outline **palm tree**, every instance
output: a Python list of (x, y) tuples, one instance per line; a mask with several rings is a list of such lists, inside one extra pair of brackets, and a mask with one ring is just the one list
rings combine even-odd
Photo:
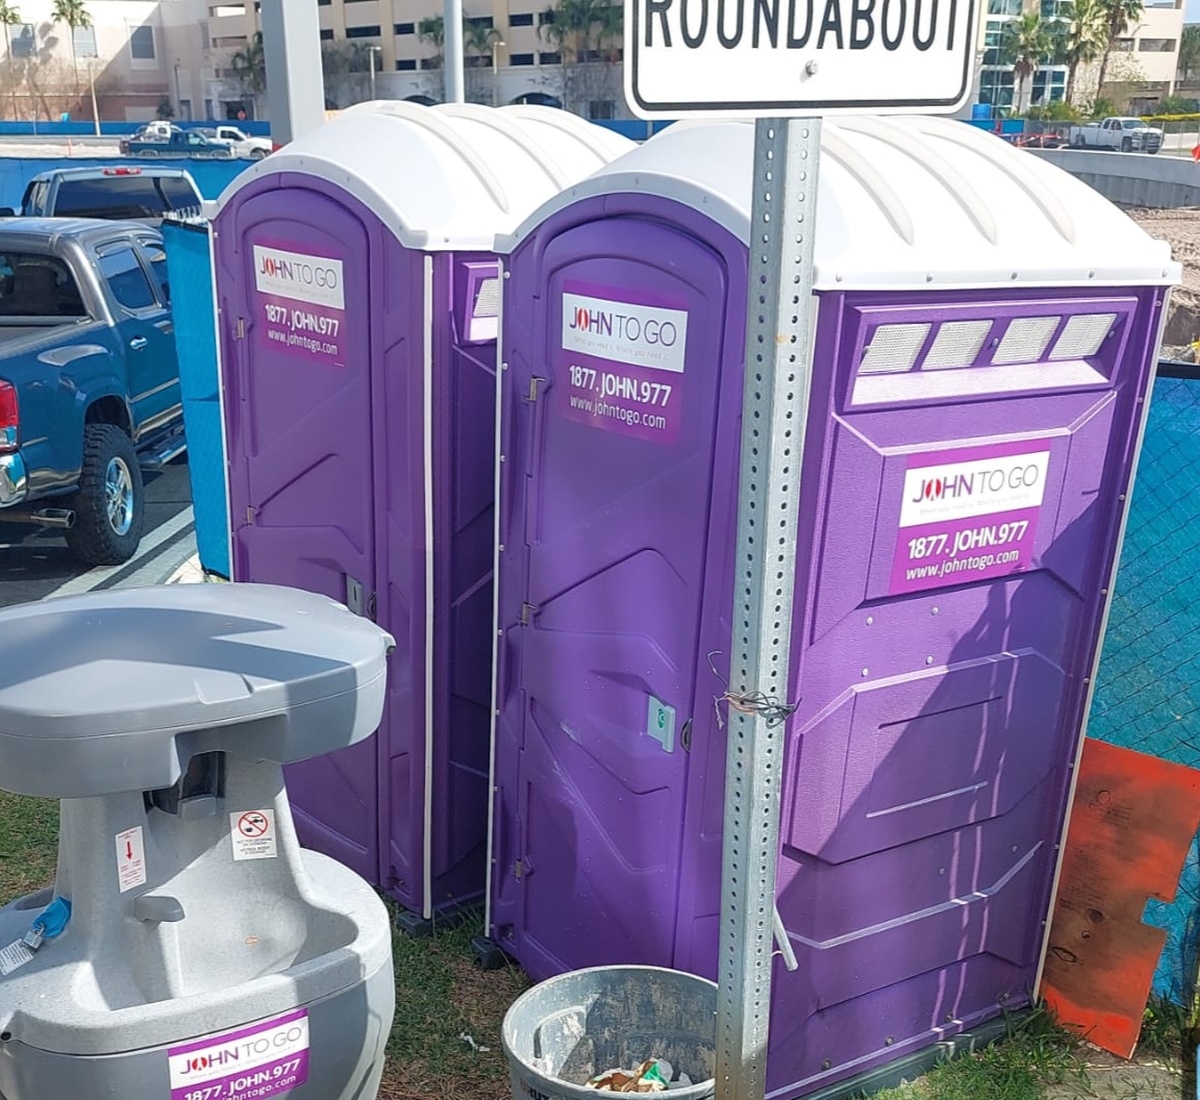
[(1180, 41), (1178, 60), (1178, 70), (1182, 75), (1185, 81), (1190, 79), (1196, 69), (1200, 67), (1200, 25), (1193, 24), (1184, 27)]
[(1068, 70), (1066, 79), (1065, 98), (1068, 103), (1072, 101), (1077, 71), (1080, 65), (1087, 65), (1099, 59), (1104, 50), (1107, 40), (1107, 15), (1101, 0), (1072, 0), (1065, 13), (1066, 26), (1061, 39), (1061, 63), (1066, 64)]
[(464, 19), (463, 36), (463, 45), (465, 54), (479, 57), (486, 56), (490, 58), (492, 44), (500, 39), (499, 32), (493, 27), (479, 21)]
[(1105, 14), (1106, 30), (1105, 48), (1102, 55), (1097, 86), (1097, 96), (1101, 95), (1110, 57), (1117, 40), (1123, 36), (1129, 28), (1140, 23), (1144, 10), (1143, 0), (1099, 0)]
[(18, 9), (4, 0), (0, 0), (0, 23), (3, 23), (6, 48), (6, 58), (9, 71), (9, 78), (12, 84), (13, 118), (15, 122), (17, 118), (17, 94), (15, 77), (12, 58), (11, 27), (22, 22)]
[(51, 18), (54, 23), (67, 23), (71, 33), (71, 50), (75, 81), (75, 98), (80, 99), (78, 67), (75, 33), (78, 28), (87, 28), (92, 26), (92, 20), (86, 8), (85, 0), (54, 0)]
[(548, 8), (542, 18), (539, 33), (560, 52), (563, 75), (563, 97), (567, 106), (571, 108), (577, 81), (576, 65), (596, 60), (598, 54), (603, 53), (606, 77), (617, 56), (616, 42), (620, 40), (623, 24), (623, 9), (621, 4), (602, 0), (558, 0), (552, 8)]
[(267, 86), (265, 58), (261, 31), (256, 33), (245, 49), (237, 52), (230, 59), (230, 65), (239, 83), (245, 92), (255, 96), (265, 91)]
[(437, 15), (422, 18), (417, 25), (417, 36), (419, 41), (433, 46), (438, 56), (438, 67), (440, 68), (444, 59), (445, 31), (443, 15)]
[(1035, 10), (1016, 17), (1005, 25), (1001, 41), (1001, 54), (1013, 67), (1016, 78), (1016, 89), (1015, 110), (1020, 114), (1026, 107), (1024, 92), (1026, 83), (1053, 50), (1054, 44), (1049, 26)]

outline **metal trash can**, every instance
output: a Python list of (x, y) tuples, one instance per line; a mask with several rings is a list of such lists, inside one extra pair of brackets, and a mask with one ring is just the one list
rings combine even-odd
[(160, 1098), (164, 1100), (374, 1100), (395, 1005), (388, 913), (367, 882), (330, 858), (298, 848), (281, 765), (363, 740), (379, 725), (391, 636), (327, 598), (280, 587), (248, 585), (177, 585), (45, 601), (0, 612), (0, 788), (62, 799), (57, 879), (51, 888), (0, 908), (0, 1096), (5, 1100)]
[(676, 1080), (685, 1073), (693, 1084), (669, 1088), (668, 1095), (677, 1100), (709, 1100), (714, 1094), (717, 986), (707, 979), (671, 969), (635, 966), (604, 966), (572, 972), (541, 982), (510, 1005), (502, 1026), (502, 1043), (509, 1062), (513, 1100), (593, 1100), (607, 1094), (586, 1086), (589, 1079), (612, 1068), (632, 1067), (654, 1057), (669, 1062)]

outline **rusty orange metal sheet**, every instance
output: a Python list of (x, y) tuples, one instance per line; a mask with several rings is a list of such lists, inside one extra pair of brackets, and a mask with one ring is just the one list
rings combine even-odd
[(1096, 1045), (1128, 1059), (1134, 1052), (1154, 973), (1167, 933), (1141, 923), (1147, 899), (1172, 900), (1189, 846), (1200, 822), (1200, 771), (1099, 741), (1087, 740), (1082, 755), (1057, 894), (1053, 908), (1041, 994), (1062, 1025), (1076, 1031)]

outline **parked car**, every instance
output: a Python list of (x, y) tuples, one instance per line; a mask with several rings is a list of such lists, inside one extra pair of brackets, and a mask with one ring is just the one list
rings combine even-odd
[[(190, 174), (180, 169), (122, 166), (118, 167), (57, 169), (35, 175), (27, 186), (22, 200), (21, 215), (29, 217), (80, 217), (142, 221), (157, 226), (166, 212), (200, 210), (203, 200)], [(7, 209), (0, 212), (11, 217), (14, 211)]]
[(64, 529), (67, 543), (76, 556), (90, 565), (120, 564), (135, 554), (145, 522), (141, 466), (165, 463), (184, 449), (181, 397), (162, 236), (143, 224), (76, 219), (15, 219), (0, 223), (0, 520), (15, 520)]
[(142, 136), (136, 134), (127, 141), (121, 142), (121, 149), (124, 155), (139, 157), (187, 157), (228, 159), (234, 156), (233, 146), (228, 142), (206, 136), (194, 130), (184, 131), (173, 127), (166, 137), (153, 133)]
[(253, 159), (261, 159), (273, 152), (273, 145), (270, 139), (250, 136), (236, 126), (228, 125), (218, 125), (215, 129), (215, 134), (218, 139), (229, 143), (232, 147), (235, 155), (239, 157)]
[(1139, 151), (1156, 154), (1163, 144), (1163, 130), (1146, 125), (1140, 118), (1115, 116), (1080, 126), (1071, 126), (1069, 136), (1072, 147), (1120, 150), (1124, 152)]

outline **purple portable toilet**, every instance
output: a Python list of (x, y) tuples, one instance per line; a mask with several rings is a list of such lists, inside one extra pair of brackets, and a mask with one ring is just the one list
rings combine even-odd
[[(840, 1095), (919, 1064), (937, 1044), (1028, 1003), (1038, 982), (1058, 853), (1168, 290), (1180, 273), (1168, 250), (1082, 182), (952, 119), (826, 119), (817, 214), (814, 368), (803, 447), (790, 718), (785, 743), (777, 908), (800, 968), (775, 967), (767, 1094), (774, 1099)], [(753, 128), (743, 123), (676, 124), (543, 207), (506, 244), (502, 350), (494, 815), (488, 934), (536, 978), (599, 964), (658, 964), (716, 977), (726, 740), (722, 726), (731, 641)]]
[(400, 900), (415, 931), (437, 911), (482, 896), (485, 880), (494, 526), (495, 347), (500, 290), (494, 236), (511, 230), (539, 204), (633, 146), (632, 142), (563, 112), (534, 108), (438, 107), (389, 102), (359, 105), (244, 172), (223, 196), (213, 227), (229, 472), (233, 579), (284, 584), (329, 595), (379, 622), (397, 639), (380, 737), (337, 754), (289, 768), (289, 790), (302, 843), (337, 858)]

